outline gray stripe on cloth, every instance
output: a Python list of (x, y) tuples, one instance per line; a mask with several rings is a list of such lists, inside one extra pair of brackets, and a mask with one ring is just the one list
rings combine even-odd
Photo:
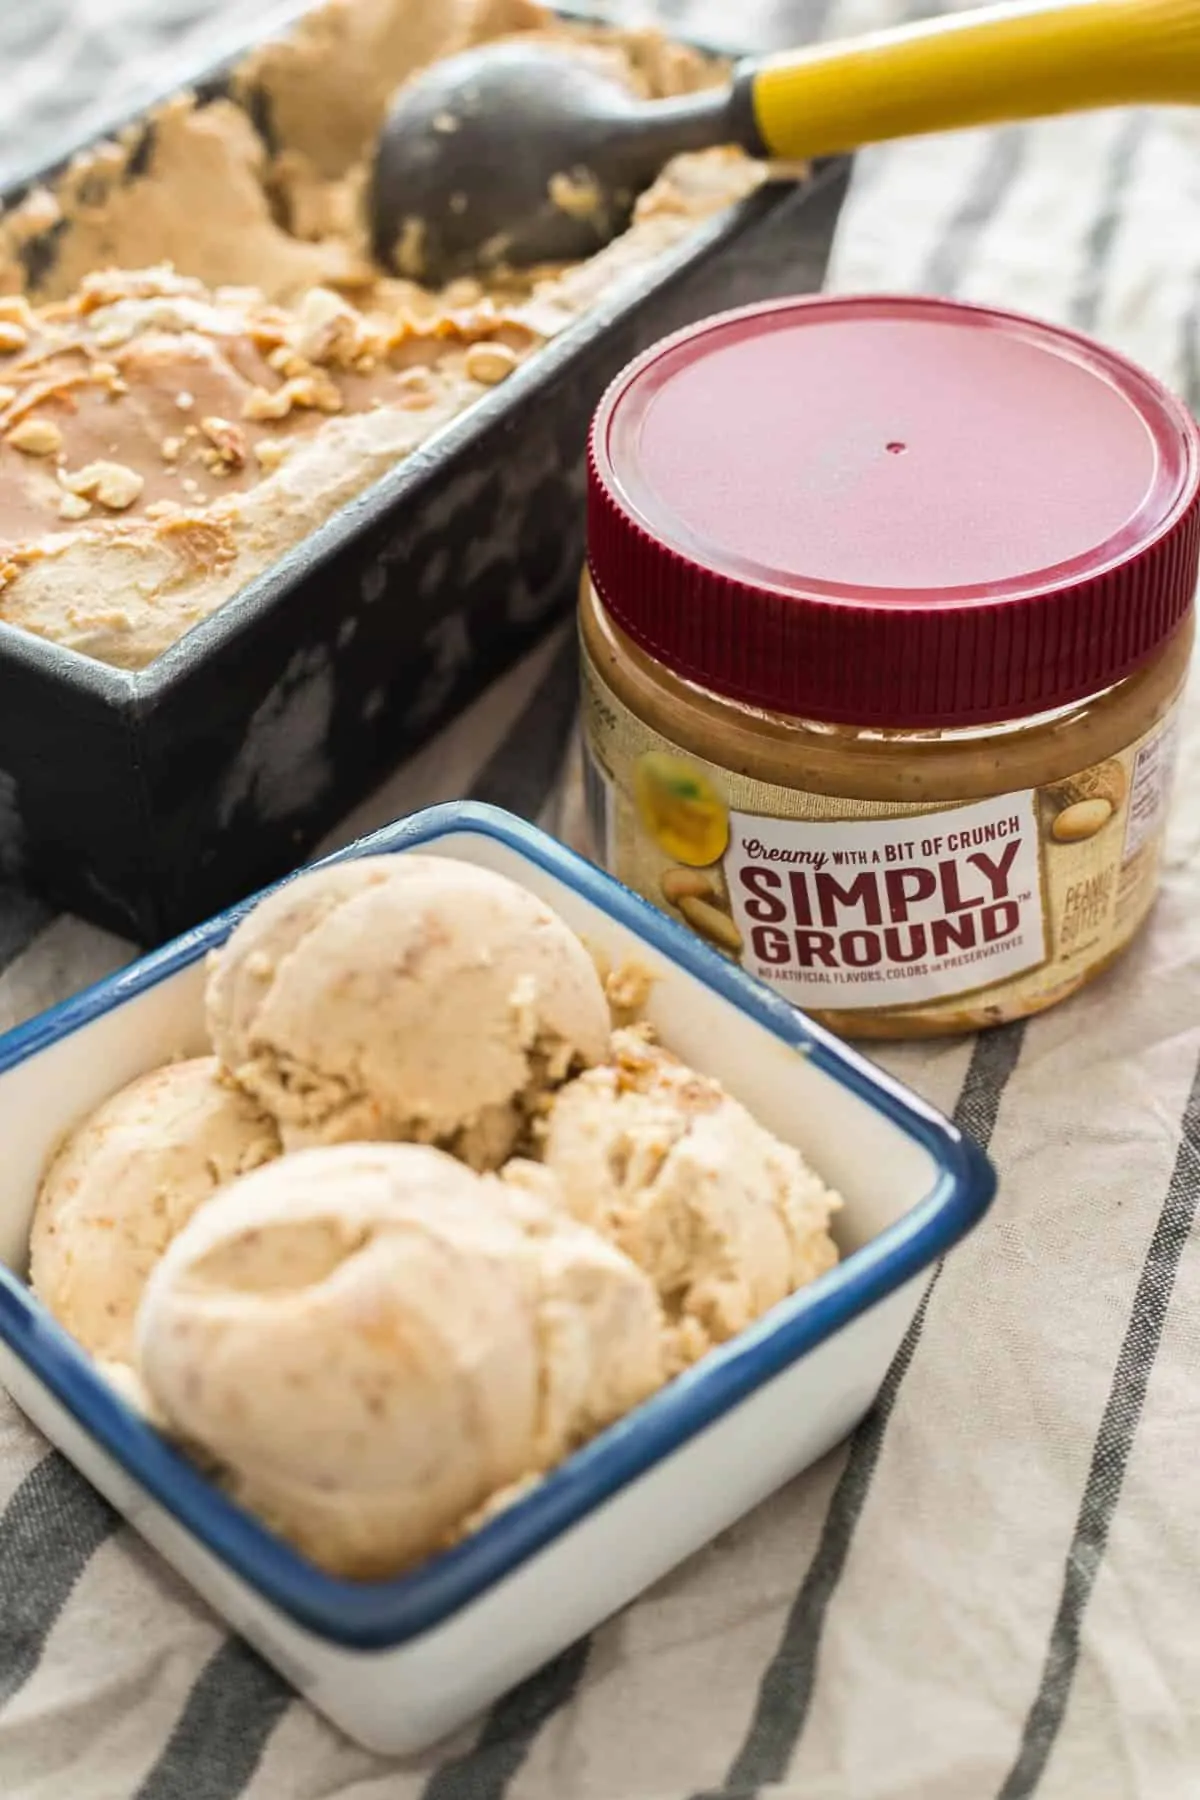
[[(849, 1454), (830, 1503), (818, 1547), (793, 1603), (780, 1644), (761, 1680), (755, 1710), (745, 1738), (729, 1769), (721, 1800), (754, 1795), (761, 1787), (783, 1780), (808, 1719), (825, 1620), (842, 1575), (882, 1451), (886, 1433), (903, 1382), (914, 1357), (942, 1265), (938, 1265), (882, 1387), (878, 1402), (852, 1436)], [(956, 1123), (986, 1149), (992, 1136), (1004, 1091), (1018, 1061), (1026, 1029), (1022, 1021), (978, 1037), (954, 1114)], [(693, 1800), (714, 1800), (712, 1795), (696, 1795)]]
[(1114, 245), (1125, 210), (1130, 180), (1137, 152), (1146, 132), (1150, 115), (1145, 110), (1131, 112), (1116, 135), (1109, 160), (1099, 185), (1104, 200), (1085, 239), (1082, 267), (1078, 284), (1068, 306), (1067, 317), (1071, 325), (1080, 331), (1093, 332), (1096, 328), (1104, 295)]
[(51, 1451), (35, 1466), (14, 1491), (0, 1518), (0, 1705), (9, 1701), (25, 1685), (39, 1664), (48, 1637), (91, 1555), (118, 1529), (119, 1517), (58, 1451)]
[(930, 251), (918, 284), (920, 291), (941, 295), (954, 295), (970, 267), (977, 242), (1020, 173), (1027, 154), (1028, 134), (1023, 127), (1013, 126), (996, 130), (990, 137), (982, 167)]
[(496, 1703), (491, 1710), (475, 1744), (463, 1756), (445, 1764), (432, 1775), (421, 1800), (501, 1800), (525, 1761), (533, 1742), (548, 1719), (572, 1699), (578, 1688), (588, 1661), (590, 1639), (578, 1641)]
[(576, 633), (569, 631), (537, 688), (502, 740), (493, 750), (468, 792), (469, 799), (503, 808), (526, 819), (537, 820), (555, 784), (574, 725), (578, 701), (578, 653)]
[(165, 1747), (137, 1791), (136, 1800), (236, 1800), (255, 1773), (273, 1730), (294, 1699), (290, 1688), (242, 1639), (230, 1636), (215, 1651), (196, 1680)]
[(1195, 1224), (1200, 1191), (1200, 1067), (1198, 1063), (1182, 1122), (1181, 1136), (1167, 1192), (1141, 1272), (1098, 1433), (1076, 1525), (1065, 1563), (1061, 1595), (1051, 1634), (1039, 1688), (1026, 1719), (1017, 1756), (998, 1793), (998, 1800), (1027, 1800), (1038, 1788), (1066, 1712), (1080, 1652), (1083, 1620), (1104, 1554), (1166, 1321), (1180, 1261)]

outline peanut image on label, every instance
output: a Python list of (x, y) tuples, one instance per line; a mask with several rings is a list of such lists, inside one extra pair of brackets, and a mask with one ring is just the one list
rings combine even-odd
[(676, 862), (698, 869), (714, 863), (724, 854), (730, 837), (727, 809), (704, 775), (684, 759), (651, 751), (637, 760), (634, 779), (634, 795), (640, 823), (658, 847)]
[(1127, 794), (1128, 783), (1125, 771), (1120, 762), (1110, 759), (1044, 789), (1042, 798), (1051, 812), (1048, 834), (1053, 841), (1066, 844), (1082, 842), (1096, 835), (1123, 805)]
[(690, 898), (713, 902), (719, 900), (718, 891), (711, 877), (702, 870), (686, 868), (667, 869), (660, 878), (660, 889), (665, 899), (670, 905), (678, 907), (684, 899)]
[(1060, 843), (1075, 843), (1084, 841), (1094, 836), (1106, 825), (1113, 815), (1114, 809), (1110, 800), (1098, 797), (1079, 801), (1065, 807), (1054, 819), (1050, 827), (1052, 839)]
[(692, 896), (684, 896), (678, 903), (679, 912), (696, 933), (718, 948), (736, 957), (741, 955), (743, 942), (737, 927), (730, 915), (708, 901)]

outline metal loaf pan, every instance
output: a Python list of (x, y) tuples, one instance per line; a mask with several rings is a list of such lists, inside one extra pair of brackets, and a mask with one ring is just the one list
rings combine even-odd
[[(292, 869), (376, 782), (502, 672), (571, 607), (583, 554), (584, 445), (590, 412), (611, 377), (650, 342), (722, 307), (820, 287), (850, 165), (835, 159), (801, 182), (779, 180), (699, 228), (685, 244), (633, 278), (381, 481), (349, 504), (143, 672), (121, 672), (0, 623), (0, 869), (85, 917), (149, 945), (161, 942)], [(225, 92), (237, 55), (216, 69), (182, 70), (163, 95), (190, 87), (205, 103)], [(63, 161), (0, 194), (7, 205), (36, 183), (53, 185)]]

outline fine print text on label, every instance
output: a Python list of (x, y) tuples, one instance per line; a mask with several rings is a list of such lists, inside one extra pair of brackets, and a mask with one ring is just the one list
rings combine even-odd
[(1161, 829), (1167, 808), (1175, 765), (1178, 733), (1178, 716), (1173, 714), (1163, 729), (1140, 747), (1134, 760), (1122, 861), (1129, 863)]

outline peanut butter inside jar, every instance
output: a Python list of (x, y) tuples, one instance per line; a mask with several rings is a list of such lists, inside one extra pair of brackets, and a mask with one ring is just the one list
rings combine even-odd
[(1020, 317), (931, 300), (791, 301), (720, 316), (655, 347), (620, 376), (598, 409), (592, 437), (589, 562), (580, 598), (587, 809), (594, 857), (711, 946), (847, 1037), (899, 1038), (965, 1031), (1028, 1015), (1065, 998), (1109, 965), (1146, 921), (1155, 897), (1175, 753), (1177, 710), (1190, 657), (1200, 531), (1198, 434), (1187, 412), (1147, 375), (1094, 343)]

